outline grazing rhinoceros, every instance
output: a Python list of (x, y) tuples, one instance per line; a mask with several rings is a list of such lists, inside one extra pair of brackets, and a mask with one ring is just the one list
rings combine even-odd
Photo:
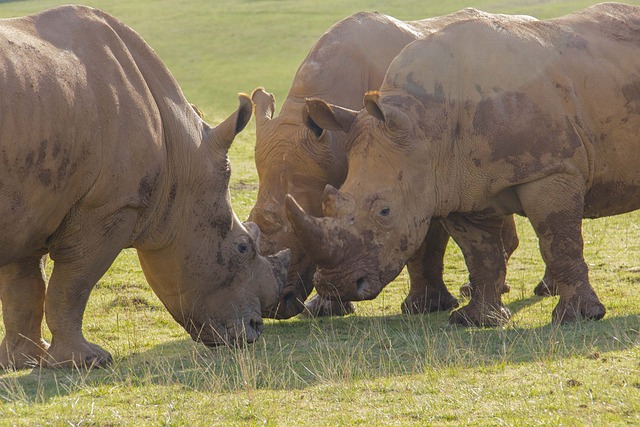
[(379, 93), (365, 95), (365, 110), (355, 112), (310, 99), (308, 111), (316, 126), (349, 131), (349, 173), (340, 191), (328, 187), (324, 194), (325, 218), (315, 218), (303, 212), (291, 197), (287, 197), (287, 211), (302, 244), (323, 246), (327, 252), (316, 275), (317, 292), (327, 296), (336, 293), (347, 300), (372, 299), (390, 282), (422, 243), (433, 218), (446, 218), (446, 227), (463, 251), (473, 285), (470, 304), (452, 313), (450, 322), (467, 325), (497, 325), (510, 317), (497, 289), (504, 283), (506, 269), (500, 233), (503, 215), (518, 213), (528, 217), (539, 237), (541, 252), (561, 296), (551, 318), (556, 322), (603, 318), (605, 310), (591, 286), (583, 253), (581, 220), (633, 211), (640, 207), (640, 169), (638, 163), (640, 116), (640, 7), (607, 2), (564, 17), (546, 21), (514, 22), (492, 14), (452, 25), (405, 48), (391, 64)]
[[(313, 252), (316, 259), (324, 255), (321, 247), (303, 246), (295, 236), (286, 218), (284, 200), (287, 193), (293, 194), (304, 209), (314, 215), (322, 215), (322, 193), (326, 185), (340, 186), (346, 177), (347, 165), (344, 133), (312, 127), (306, 128), (305, 97), (322, 97), (329, 102), (352, 108), (361, 108), (364, 92), (380, 87), (386, 70), (393, 59), (407, 44), (435, 31), (452, 22), (475, 18), (484, 12), (469, 8), (445, 16), (422, 20), (405, 22), (377, 13), (356, 13), (335, 24), (318, 40), (297, 71), (289, 93), (278, 116), (274, 118), (275, 98), (260, 88), (253, 92), (252, 98), (256, 106), (256, 142), (255, 157), (260, 183), (256, 204), (248, 217), (262, 229), (261, 250), (265, 253), (272, 253), (285, 247), (292, 249), (292, 261), (286, 285), (278, 307), (271, 315), (277, 318), (289, 318), (301, 312), (304, 307), (303, 303), (313, 289), (312, 280), (317, 264), (308, 256)], [(458, 302), (448, 291), (442, 279), (443, 257), (449, 236), (438, 222), (434, 222), (422, 248), (407, 262), (412, 287), (402, 309), (413, 313), (456, 307)], [(341, 314), (353, 311), (353, 306), (346, 300), (339, 302), (315, 297), (307, 303), (308, 312), (314, 315)], [(508, 254), (514, 251), (518, 243), (512, 218), (505, 228), (505, 240)], [(503, 19), (534, 20), (527, 16), (514, 16)]]
[[(99, 346), (86, 341), (81, 330), (83, 314), (91, 290), (124, 247), (136, 247), (147, 281), (174, 318), (197, 340), (207, 345), (255, 340), (262, 328), (261, 312), (278, 302), (290, 257), (287, 250), (267, 260), (258, 254), (254, 226), (250, 235), (231, 210), (228, 186), (230, 173), (227, 151), (234, 137), (250, 120), (252, 105), (248, 95), (241, 96), (239, 110), (214, 129), (200, 119), (163, 63), (135, 32), (104, 12), (85, 7), (65, 6), (31, 16), (0, 21), (1, 58), (0, 63), (0, 289), (6, 335), (0, 346), (0, 366), (20, 368), (41, 360), (44, 366), (89, 366), (109, 364), (112, 356)], [(45, 287), (43, 256), (48, 253), (55, 265), (49, 282)], [(51, 347), (42, 338), (41, 325), (44, 314), (52, 336)]]

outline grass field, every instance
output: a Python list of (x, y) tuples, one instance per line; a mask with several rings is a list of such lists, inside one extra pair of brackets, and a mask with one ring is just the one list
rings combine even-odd
[[(513, 288), (504, 301), (514, 314), (511, 323), (496, 329), (450, 327), (447, 313), (418, 316), (401, 315), (399, 307), (408, 289), (408, 277), (403, 273), (375, 300), (357, 304), (357, 315), (334, 319), (267, 321), (266, 332), (256, 344), (241, 349), (208, 349), (191, 341), (186, 333), (174, 322), (144, 280), (134, 251), (125, 250), (93, 291), (84, 319), (85, 337), (109, 350), (116, 360), (110, 368), (90, 371), (44, 370), (0, 372), (0, 425), (202, 426), (383, 425), (640, 425), (640, 212), (584, 222), (585, 253), (594, 287), (608, 311), (603, 321), (561, 326), (550, 325), (551, 312), (558, 299), (531, 296), (544, 270), (534, 234), (525, 219), (517, 219), (521, 244), (509, 264), (508, 281)], [(283, 101), (298, 65), (318, 37), (333, 23), (357, 10), (376, 10), (403, 19), (418, 19), (472, 6), (491, 12), (522, 13), (544, 18), (565, 14), (596, 2), (527, 0), (459, 2), (334, 0), (122, 1), (86, 1), (113, 14), (138, 31), (167, 63), (189, 98), (201, 108), (210, 122), (218, 122), (237, 107), (236, 94), (263, 86)], [(246, 217), (254, 201), (258, 183), (253, 162), (254, 127), (252, 123), (235, 141), (231, 154), (233, 204), (239, 217)], [(460, 251), (453, 244), (447, 254), (445, 279), (456, 296), (467, 275)], [(39, 11), (63, 2), (26, 0), (0, 3), (0, 16), (16, 16)]]

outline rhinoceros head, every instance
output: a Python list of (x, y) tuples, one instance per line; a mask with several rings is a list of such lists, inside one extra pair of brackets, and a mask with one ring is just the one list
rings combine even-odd
[(273, 254), (284, 248), (291, 249), (292, 257), (286, 284), (275, 310), (264, 313), (266, 317), (289, 318), (298, 314), (304, 309), (304, 303), (313, 288), (312, 282), (316, 267), (315, 262), (308, 256), (287, 219), (284, 202), (286, 194), (292, 194), (300, 205), (310, 214), (321, 215), (321, 200), (324, 188), (329, 183), (343, 182), (346, 169), (344, 151), (338, 153), (332, 147), (332, 136), (318, 128), (310, 130), (302, 124), (307, 116), (299, 111), (305, 106), (286, 104), (278, 117), (273, 117), (275, 109), (275, 97), (258, 87), (252, 94), (256, 115), (256, 139), (255, 160), (260, 182), (256, 203), (248, 218), (261, 228), (260, 251), (265, 254)]
[(287, 249), (268, 257), (261, 256), (258, 250), (259, 230), (255, 224), (240, 222), (231, 207), (229, 189), (230, 170), (227, 152), (235, 135), (241, 131), (251, 117), (252, 103), (248, 96), (241, 95), (239, 110), (215, 128), (211, 128), (202, 122), (198, 134), (201, 141), (196, 147), (194, 155), (170, 153), (173, 173), (168, 179), (170, 183), (165, 191), (163, 207), (154, 231), (138, 249), (141, 264), (151, 286), (172, 315), (190, 334), (193, 339), (207, 345), (234, 344), (244, 341), (253, 342), (262, 332), (262, 312), (277, 304), (284, 284), (291, 254)]
[[(351, 111), (315, 99), (307, 100), (309, 113), (316, 126), (348, 132), (347, 141), (349, 148), (347, 177), (340, 191), (328, 185), (323, 194), (323, 218), (312, 217), (298, 205), (294, 197), (287, 197), (286, 206), (289, 220), (306, 250), (319, 265), (315, 280), (316, 289), (323, 296), (353, 300), (373, 299), (392, 280), (400, 273), (406, 262), (417, 249), (426, 235), (433, 210), (431, 177), (427, 174), (429, 159), (410, 148), (416, 138), (410, 118), (398, 108), (391, 105), (383, 106), (378, 102), (378, 96), (376, 92), (365, 97), (365, 110), (359, 112)], [(423, 167), (410, 167), (418, 164)]]

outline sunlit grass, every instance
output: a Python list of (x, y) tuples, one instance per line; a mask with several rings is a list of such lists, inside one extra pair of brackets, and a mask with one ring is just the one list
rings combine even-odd
[[(357, 313), (346, 318), (267, 320), (265, 333), (255, 344), (237, 349), (205, 347), (190, 340), (186, 332), (176, 324), (147, 285), (133, 250), (125, 250), (98, 284), (89, 301), (84, 320), (84, 335), (113, 353), (115, 363), (107, 369), (87, 371), (39, 369), (0, 373), (0, 425), (250, 425), (640, 425), (640, 213), (584, 222), (585, 254), (594, 288), (609, 311), (602, 321), (563, 326), (550, 325), (551, 312), (558, 298), (537, 298), (531, 293), (544, 271), (535, 236), (526, 220), (516, 219), (521, 243), (509, 264), (508, 281), (513, 289), (503, 299), (514, 315), (508, 325), (497, 329), (451, 327), (446, 312), (414, 317), (402, 315), (399, 307), (409, 288), (408, 276), (403, 272), (376, 300), (357, 303)], [(139, 31), (164, 59), (192, 101), (199, 105), (211, 123), (218, 123), (237, 107), (237, 94), (262, 86), (275, 93), (280, 106), (296, 69), (313, 43), (331, 24), (357, 10), (377, 10), (407, 20), (450, 12), (470, 4), (457, 1), (339, 1), (281, 0), (212, 2), (128, 1), (87, 1), (112, 13)], [(234, 143), (230, 152), (233, 173), (231, 191), (234, 210), (244, 219), (254, 203), (258, 182), (253, 163), (254, 125), (250, 124)], [(473, 6), (493, 12), (528, 13), (542, 18), (562, 14), (596, 2), (476, 1)], [(450, 243), (445, 264), (445, 280), (455, 296), (468, 275), (459, 249)], [(62, 2), (46, 1), (1, 2), (0, 15), (7, 16), (37, 11)]]

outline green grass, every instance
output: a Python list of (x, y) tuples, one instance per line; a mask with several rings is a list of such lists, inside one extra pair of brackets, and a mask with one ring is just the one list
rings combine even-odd
[[(256, 344), (240, 349), (209, 349), (192, 342), (161, 305), (144, 280), (134, 251), (125, 250), (93, 291), (84, 319), (85, 336), (109, 350), (116, 360), (111, 368), (91, 371), (39, 370), (0, 373), (0, 425), (225, 425), (570, 425), (640, 425), (640, 213), (584, 222), (585, 253), (594, 286), (608, 311), (604, 320), (559, 327), (550, 325), (551, 310), (558, 300), (531, 296), (543, 269), (534, 234), (525, 219), (517, 219), (521, 244), (509, 265), (508, 280), (513, 289), (504, 300), (513, 313), (512, 321), (502, 329), (468, 329), (448, 326), (448, 313), (419, 316), (403, 316), (398, 309), (409, 287), (405, 272), (375, 300), (357, 304), (357, 315), (336, 319), (268, 321), (265, 334)], [(86, 2), (111, 12), (141, 33), (167, 63), (191, 101), (199, 105), (211, 122), (219, 122), (237, 107), (236, 94), (264, 85), (282, 103), (297, 67), (317, 38), (334, 22), (357, 10), (376, 10), (409, 20), (450, 12), (470, 4), (462, 2), (332, 0), (212, 1), (88, 1)], [(253, 163), (254, 125), (250, 125), (238, 138), (231, 151), (233, 204), (240, 217), (246, 217), (255, 199), (257, 179)], [(569, 12), (596, 2), (505, 1), (477, 1), (472, 5), (487, 11), (530, 14), (542, 18)], [(455, 293), (468, 276), (459, 250), (452, 245), (447, 255), (445, 279)], [(37, 11), (62, 2), (46, 1), (0, 2), (0, 16), (14, 16)]]

